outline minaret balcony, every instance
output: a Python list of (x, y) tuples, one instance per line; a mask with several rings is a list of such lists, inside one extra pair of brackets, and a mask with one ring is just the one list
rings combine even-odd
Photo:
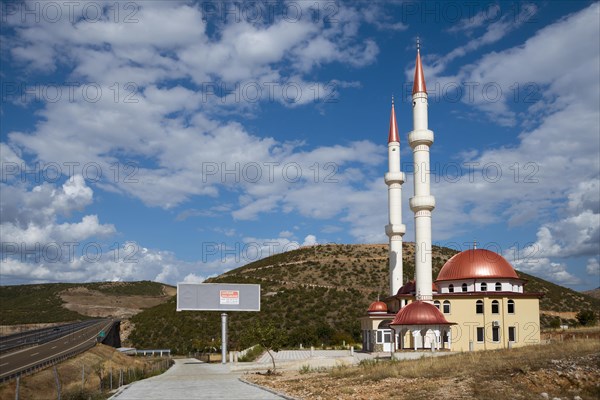
[(397, 236), (402, 236), (405, 234), (406, 230), (406, 226), (403, 224), (389, 224), (385, 226), (385, 230), (386, 234), (388, 237)]
[(384, 177), (386, 185), (395, 184), (393, 183), (403, 184), (405, 181), (405, 174), (402, 172), (387, 172)]
[(429, 194), (424, 196), (417, 196), (410, 198), (409, 203), (411, 209), (414, 213), (421, 210), (425, 210), (432, 211), (435, 207), (435, 198)]
[(431, 146), (434, 141), (434, 135), (433, 131), (429, 130), (414, 130), (409, 133), (408, 138), (410, 146), (414, 149), (417, 145), (424, 145)]

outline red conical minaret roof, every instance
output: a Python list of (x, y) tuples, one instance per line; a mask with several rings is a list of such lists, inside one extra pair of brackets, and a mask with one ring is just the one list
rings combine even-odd
[(417, 42), (417, 51), (415, 71), (413, 87), (412, 94), (422, 92), (427, 93), (424, 75), (420, 55), (420, 44), (418, 39)]
[(392, 106), (391, 110), (390, 123), (388, 139), (388, 143), (395, 142), (399, 142), (398, 128), (397, 125), (394, 106), (394, 100), (392, 96)]

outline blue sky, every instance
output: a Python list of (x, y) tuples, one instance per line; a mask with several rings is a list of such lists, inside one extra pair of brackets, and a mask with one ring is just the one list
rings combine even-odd
[(466, 250), (472, 242), (503, 254), (516, 268), (580, 291), (599, 286), (600, 192), (599, 6), (597, 2), (321, 2), (251, 3), (151, 1), (120, 2), (9, 2), (2, 2), (1, 202), (2, 284), (66, 281), (128, 280), (197, 281), (277, 252), (320, 243), (385, 243), (384, 226), (387, 222), (386, 149), (391, 95), (395, 96), (401, 140), (402, 169), (408, 173), (402, 202), (407, 241), (414, 240), (413, 219), (407, 204), (412, 192), (412, 157), (406, 135), (412, 128), (410, 96), (417, 40), (420, 36), (429, 100), (429, 124), (436, 136), (431, 151), (432, 191), (438, 202), (433, 214), (433, 243)]

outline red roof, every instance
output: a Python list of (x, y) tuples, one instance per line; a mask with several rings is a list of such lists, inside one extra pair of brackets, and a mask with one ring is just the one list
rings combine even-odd
[(366, 312), (370, 313), (374, 312), (379, 313), (387, 313), (388, 309), (386, 303), (385, 303), (381, 301), (376, 301), (371, 304)]
[[(411, 280), (406, 283), (398, 290), (397, 294), (408, 294), (415, 293), (416, 291), (416, 282), (415, 280)], [(432, 284), (432, 291), (437, 292), (438, 290), (437, 286), (433, 282)]]
[(426, 88), (424, 75), (420, 55), (420, 51), (421, 50), (417, 49), (417, 53), (415, 70), (413, 87), (412, 94), (420, 92), (427, 92)]
[(402, 308), (396, 315), (394, 320), (389, 325), (451, 325), (437, 307), (427, 302), (421, 301), (414, 301)]
[(393, 97), (392, 99), (392, 106), (391, 110), (390, 123), (388, 139), (388, 143), (393, 142), (399, 142), (399, 139), (398, 130), (395, 112)]
[(457, 254), (447, 261), (441, 269), (439, 273), (436, 281), (442, 281), (468, 279), (493, 278), (505, 278), (520, 279), (514, 269), (503, 257), (496, 253), (485, 249), (470, 249)]

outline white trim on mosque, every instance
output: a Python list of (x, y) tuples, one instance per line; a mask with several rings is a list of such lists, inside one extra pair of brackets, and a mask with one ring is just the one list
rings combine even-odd
[(511, 278), (502, 278), (478, 279), (466, 279), (442, 281), (436, 281), (436, 285), (440, 294), (457, 293), (490, 292), (502, 292), (523, 293), (523, 280)]

